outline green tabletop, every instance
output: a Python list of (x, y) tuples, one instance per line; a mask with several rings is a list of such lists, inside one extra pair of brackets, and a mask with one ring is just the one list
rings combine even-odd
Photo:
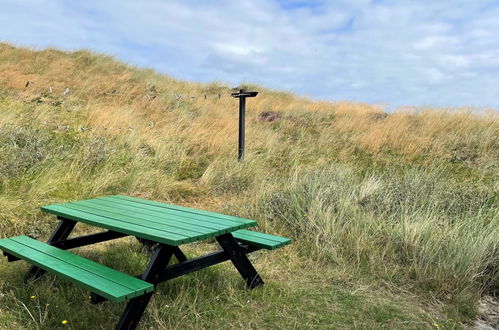
[(257, 225), (255, 221), (217, 213), (205, 211), (121, 195), (117, 195), (60, 204), (56, 204), (42, 207), (43, 211), (65, 218), (122, 233), (174, 246), (197, 241)]

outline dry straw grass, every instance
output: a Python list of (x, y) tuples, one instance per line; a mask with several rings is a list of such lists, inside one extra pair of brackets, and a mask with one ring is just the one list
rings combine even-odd
[[(69, 53), (54, 50), (34, 51), (0, 44), (0, 129), (2, 169), (6, 168), (0, 194), (0, 233), (10, 234), (31, 231), (46, 235), (50, 228), (49, 220), (36, 209), (37, 205), (107, 194), (120, 193), (190, 205), (255, 218), (262, 229), (291, 236), (299, 242), (288, 249), (325, 265), (334, 264), (347, 272), (399, 287), (449, 304), (460, 315), (472, 315), (475, 301), (484, 292), (495, 292), (499, 286), (498, 264), (499, 220), (499, 117), (496, 112), (471, 109), (418, 109), (384, 113), (382, 107), (353, 102), (315, 102), (289, 94), (248, 85), (261, 93), (249, 102), (247, 129), (247, 154), (244, 163), (235, 162), (237, 139), (237, 101), (229, 96), (231, 89), (219, 83), (201, 84), (178, 81), (151, 71), (130, 67), (108, 57), (84, 51)], [(280, 111), (281, 119), (273, 123), (257, 120), (263, 111)], [(37, 142), (34, 153), (14, 142), (16, 138)], [(42, 130), (47, 137), (43, 140), (36, 140)], [(31, 209), (18, 208), (22, 204), (33, 205)]]
[[(50, 86), (54, 94), (60, 95), (67, 87), (71, 92), (65, 103), (78, 100), (78, 105), (74, 105), (74, 114), (86, 117), (86, 125), (97, 130), (106, 130), (108, 134), (119, 134), (132, 127), (142, 139), (155, 142), (157, 136), (168, 136), (202, 142), (204, 148), (211, 153), (219, 153), (232, 148), (236, 134), (235, 115), (238, 100), (228, 97), (231, 89), (216, 83), (204, 85), (177, 81), (150, 71), (131, 68), (102, 55), (98, 56), (86, 51), (80, 51), (70, 54), (51, 49), (39, 52), (17, 48), (2, 43), (0, 47), (1, 67), (0, 85), (7, 89), (14, 89), (23, 100), (31, 100), (46, 92)], [(479, 130), (484, 130), (479, 137), (481, 145), (493, 144), (498, 125), (498, 114), (492, 111), (477, 116), (469, 110), (423, 109), (416, 111), (402, 111), (387, 115), (380, 107), (354, 102), (314, 102), (288, 94), (258, 88), (261, 92), (260, 96), (250, 101), (248, 137), (252, 145), (263, 145), (281, 135), (279, 131), (272, 132), (255, 119), (260, 112), (271, 110), (282, 111), (297, 128), (303, 130), (319, 121), (322, 134), (340, 135), (356, 147), (375, 153), (388, 149), (413, 158), (428, 151), (440, 156), (453, 145), (459, 145), (474, 137), (466, 136)], [(309, 121), (293, 118), (307, 112)], [(51, 118), (39, 114), (39, 121)], [(29, 87), (23, 88), (27, 81), (33, 82)]]

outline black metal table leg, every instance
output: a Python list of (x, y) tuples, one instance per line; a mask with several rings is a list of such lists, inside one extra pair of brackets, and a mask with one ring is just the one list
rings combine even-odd
[(230, 259), (243, 278), (246, 282), (248, 288), (252, 289), (263, 285), (264, 282), (259, 275), (256, 270), (251, 263), (246, 254), (244, 250), (237, 242), (233, 236), (229, 233), (216, 237), (216, 239), (222, 248), (228, 255)]
[[(152, 296), (153, 292), (134, 298), (130, 300), (116, 327), (117, 330), (132, 330), (136, 328)], [(173, 254), (174, 247), (167, 245), (160, 244), (154, 252), (151, 257), (148, 267), (141, 277), (141, 279), (147, 282), (156, 283), (159, 277), (159, 275), (167, 266)]]
[[(142, 238), (136, 237), (138, 241), (142, 244), (145, 249), (149, 251), (153, 251), (154, 249), (159, 243), (149, 240)], [(182, 262), (187, 260), (187, 258), (185, 255), (178, 246), (174, 246), (176, 247), (173, 247), (173, 253), (175, 256), (178, 262)]]
[(178, 262), (182, 262), (187, 261), (187, 258), (180, 248), (177, 246), (173, 248), (173, 252)]
[(157, 247), (158, 243), (150, 240), (138, 237), (136, 237), (136, 238), (148, 252), (152, 252)]
[[(56, 228), (52, 234), (47, 242), (49, 244), (57, 241), (64, 240), (70, 235), (75, 226), (77, 222), (69, 219), (58, 217), (60, 221)], [(36, 266), (31, 266), (24, 278), (25, 282), (31, 279), (35, 280), (41, 277), (45, 272), (45, 270), (41, 269)]]

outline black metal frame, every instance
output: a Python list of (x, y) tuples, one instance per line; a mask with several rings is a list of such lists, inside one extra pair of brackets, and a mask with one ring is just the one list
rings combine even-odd
[[(261, 248), (239, 243), (230, 232), (222, 235), (215, 237), (222, 249), (193, 259), (188, 259), (178, 246), (172, 246), (138, 238), (145, 246), (155, 247), (145, 272), (137, 277), (156, 286), (161, 283), (225, 261), (231, 260), (235, 267), (246, 282), (247, 288), (252, 289), (264, 285), (263, 281), (246, 255)], [(65, 250), (124, 237), (129, 235), (108, 230), (104, 232), (81, 236), (68, 239), (77, 222), (69, 219), (58, 217), (60, 221), (47, 243), (51, 245)], [(155, 291), (130, 299), (115, 329), (121, 329), (131, 330), (136, 328), (154, 292)], [(25, 275), (25, 281), (40, 278), (46, 271), (33, 265)], [(96, 304), (106, 301), (107, 299), (92, 292), (91, 297), (91, 303)], [(168, 266), (173, 254), (179, 263)], [(9, 261), (15, 261), (19, 259), (4, 252)]]
[[(141, 296), (131, 299), (121, 317), (115, 329), (120, 329), (127, 330), (136, 328), (154, 292), (150, 292)], [(157, 280), (161, 271), (164, 269), (169, 262), (173, 254), (173, 246), (160, 244), (155, 250), (145, 271), (140, 278), (145, 281), (151, 283)]]
[(216, 239), (222, 248), (228, 256), (240, 274), (246, 282), (248, 288), (251, 289), (264, 285), (265, 284), (248, 258), (243, 248), (241, 248), (231, 233), (227, 233), (216, 237)]
[(239, 92), (232, 93), (231, 96), (235, 98), (239, 98), (239, 124), (238, 147), (238, 159), (239, 161), (243, 160), (244, 156), (245, 144), (245, 122), (246, 100), (247, 97), (256, 97), (259, 92), (250, 92), (240, 88)]

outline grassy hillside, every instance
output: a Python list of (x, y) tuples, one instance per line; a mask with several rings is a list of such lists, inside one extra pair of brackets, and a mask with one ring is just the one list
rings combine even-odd
[[(459, 328), (473, 321), (480, 296), (497, 293), (499, 282), (499, 119), (496, 112), (473, 114), (465, 109), (422, 109), (385, 114), (379, 107), (351, 102), (316, 102), (254, 86), (247, 87), (260, 91), (259, 96), (248, 101), (246, 161), (237, 163), (237, 100), (230, 97), (231, 89), (219, 83), (201, 84), (178, 81), (152, 71), (130, 67), (111, 58), (84, 51), (69, 53), (54, 50), (34, 51), (0, 44), (0, 237), (26, 233), (45, 240), (55, 225), (54, 218), (39, 212), (40, 205), (119, 193), (227, 213), (258, 220), (260, 230), (293, 238), (294, 244), (276, 252), (255, 254), (254, 261), (267, 283), (265, 288), (247, 292), (231, 266), (225, 264), (163, 284), (146, 314), (144, 328), (327, 328), (405, 327), (410, 328)], [(0, 261), (0, 328), (56, 328), (64, 318), (75, 328), (110, 328), (124, 306), (107, 303), (97, 307), (81, 303), (88, 293), (50, 277), (26, 287), (21, 284), (26, 264)], [(133, 274), (140, 271), (147, 259), (137, 242), (127, 239), (78, 250), (82, 255)], [(280, 111), (280, 119), (271, 123), (257, 119), (263, 111)], [(215, 247), (211, 244), (195, 244), (187, 250), (191, 256)], [(79, 233), (90, 230), (81, 226)]]

